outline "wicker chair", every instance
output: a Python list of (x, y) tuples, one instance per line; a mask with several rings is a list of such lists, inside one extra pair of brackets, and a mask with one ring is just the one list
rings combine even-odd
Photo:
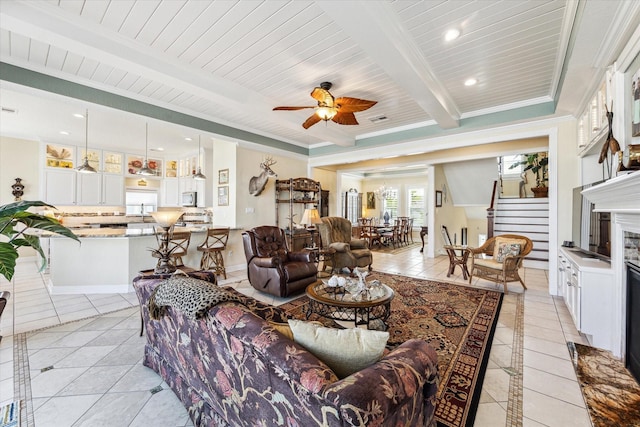
[[(524, 236), (512, 234), (505, 234), (497, 236), (491, 237), (481, 247), (470, 250), (472, 256), (470, 269), (469, 284), (474, 276), (497, 283), (502, 284), (504, 288), (504, 293), (508, 294), (507, 285), (508, 282), (519, 281), (525, 290), (527, 289), (526, 285), (519, 275), (518, 271), (521, 266), (524, 259), (531, 251), (533, 247), (533, 242), (528, 238)], [(510, 248), (508, 246), (515, 244), (519, 245), (519, 249), (518, 254), (508, 253)], [(505, 244), (507, 245), (507, 250), (500, 251), (499, 248)]]

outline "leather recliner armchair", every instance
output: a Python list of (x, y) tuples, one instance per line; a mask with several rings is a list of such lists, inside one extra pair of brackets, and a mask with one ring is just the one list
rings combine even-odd
[(283, 230), (274, 226), (259, 226), (242, 233), (244, 249), (248, 265), (247, 270), (249, 282), (256, 289), (280, 297), (286, 297), (304, 290), (310, 284), (317, 280), (317, 267), (315, 263), (315, 254), (311, 251), (289, 252)]
[(372, 252), (368, 248), (367, 241), (352, 238), (352, 226), (350, 220), (340, 217), (322, 217), (322, 223), (317, 225), (320, 233), (323, 249), (333, 248), (336, 252), (326, 262), (332, 269), (340, 271), (344, 268), (348, 268), (352, 272), (354, 268), (367, 266), (370, 271), (373, 260)]

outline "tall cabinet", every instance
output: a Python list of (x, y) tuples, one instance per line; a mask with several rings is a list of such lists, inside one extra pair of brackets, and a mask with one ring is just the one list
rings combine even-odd
[[(284, 229), (287, 237), (287, 242), (290, 249), (295, 251), (300, 250), (311, 245), (311, 234), (304, 228), (295, 228), (293, 224), (298, 224), (302, 218), (305, 209), (315, 208), (322, 213), (322, 206), (321, 187), (320, 183), (309, 178), (292, 178), (284, 180), (276, 180), (276, 189), (275, 193), (276, 201), (276, 225)], [(317, 238), (317, 232), (314, 236)]]

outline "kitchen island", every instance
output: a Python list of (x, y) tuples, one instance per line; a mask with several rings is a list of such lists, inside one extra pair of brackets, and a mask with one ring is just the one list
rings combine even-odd
[[(141, 270), (154, 269), (158, 258), (152, 257), (151, 250), (158, 247), (155, 231), (151, 228), (132, 229), (112, 228), (87, 228), (73, 230), (80, 242), (59, 236), (43, 233), (37, 234), (42, 238), (49, 238), (50, 279), (48, 285), (50, 294), (77, 294), (122, 293), (133, 292), (132, 282)], [(199, 227), (175, 227), (175, 232), (191, 231), (192, 235), (187, 254), (183, 259), (185, 266), (199, 268), (200, 254), (196, 247), (203, 242), (206, 236), (207, 226)]]

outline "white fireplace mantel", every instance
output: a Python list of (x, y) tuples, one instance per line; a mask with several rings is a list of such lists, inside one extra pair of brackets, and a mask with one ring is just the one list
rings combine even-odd
[(585, 198), (594, 204), (594, 211), (603, 212), (611, 212), (611, 234), (610, 238), (611, 256), (611, 268), (613, 272), (613, 282), (610, 290), (613, 298), (611, 307), (604, 307), (602, 312), (611, 317), (612, 324), (611, 335), (611, 348), (607, 348), (617, 357), (623, 358), (625, 353), (626, 335), (626, 294), (625, 239), (625, 232), (640, 233), (640, 170), (617, 177), (581, 191)]
[(613, 178), (605, 182), (583, 190), (582, 193), (589, 201), (595, 205), (594, 211), (603, 212), (640, 214), (640, 171), (636, 171), (631, 173)]

